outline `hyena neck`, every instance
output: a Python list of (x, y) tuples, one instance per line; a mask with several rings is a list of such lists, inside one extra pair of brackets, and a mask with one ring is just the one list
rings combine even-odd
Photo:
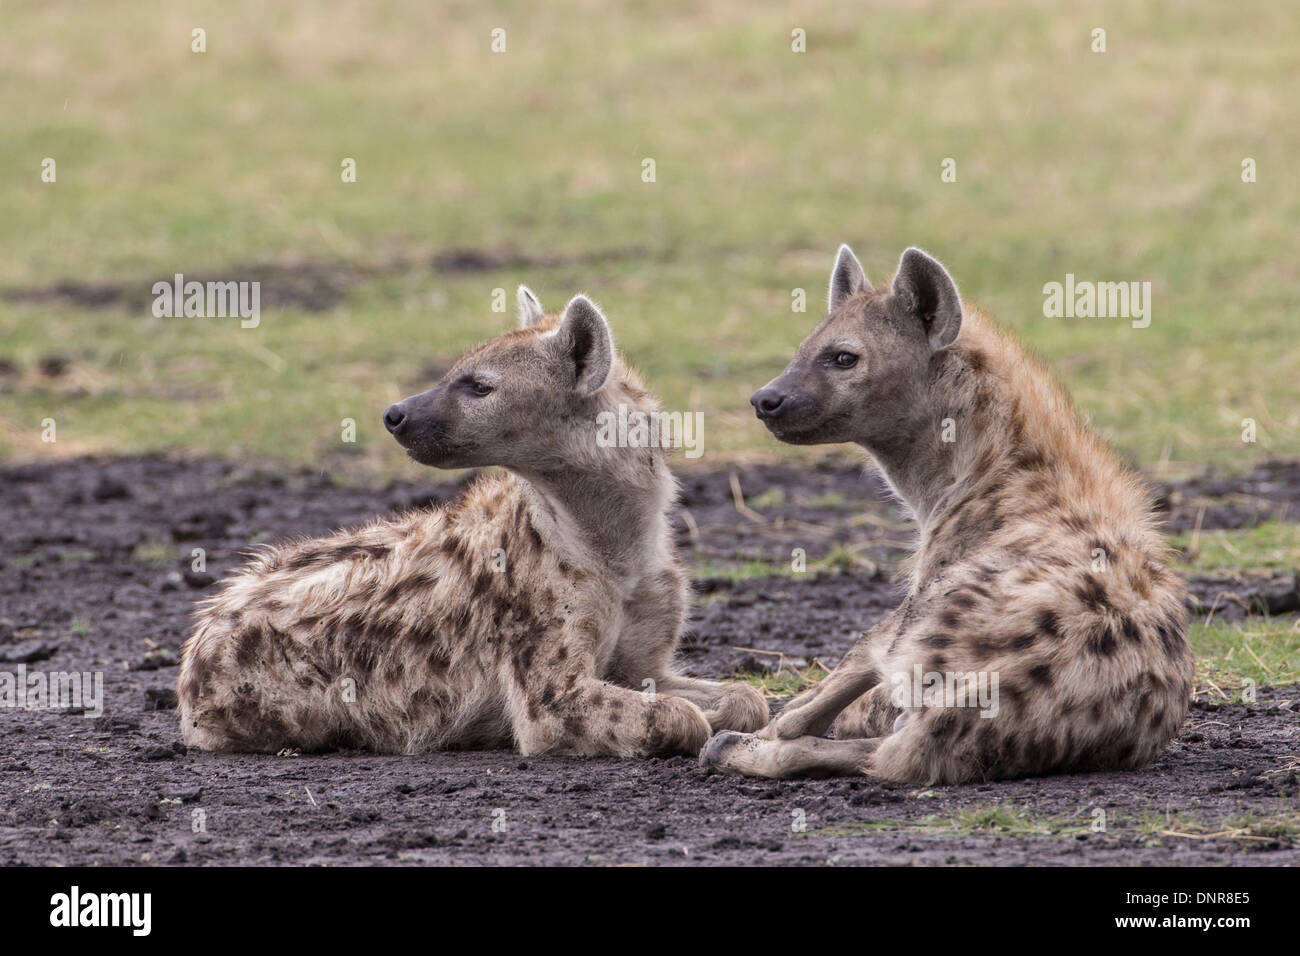
[(675, 495), (675, 485), (660, 452), (658, 466), (642, 477), (620, 476), (567, 469), (555, 472), (531, 471), (524, 475), (527, 497), (536, 524), (546, 539), (569, 559), (584, 564), (595, 562), (619, 577), (636, 578), (646, 571), (658, 569), (671, 552), (668, 513)]
[(991, 327), (978, 314), (972, 314), (956, 343), (932, 356), (927, 385), (906, 422), (901, 422), (889, 441), (865, 444), (897, 495), (904, 501), (919, 524), (924, 542), (932, 525), (948, 522), (956, 510), (971, 510), (980, 520), (967, 522), (968, 530), (992, 532), (999, 521), (1003, 496), (995, 493), (1012, 473), (1062, 460), (1061, 446), (1075, 445), (1071, 438), (1080, 428), (1068, 399), (1043, 370), (1030, 360), (1011, 339)]
[[(530, 505), (540, 526), (550, 530), (549, 538), (575, 560), (595, 560), (618, 575), (632, 579), (659, 570), (674, 554), (670, 531), (669, 512), (676, 500), (677, 488), (662, 447), (625, 447), (602, 445), (597, 439), (595, 411), (589, 429), (584, 424), (576, 429), (566, 450), (554, 460), (514, 469), (528, 484)], [(609, 388), (596, 411), (616, 409), (620, 402), (646, 414), (658, 413), (658, 405), (639, 389)]]

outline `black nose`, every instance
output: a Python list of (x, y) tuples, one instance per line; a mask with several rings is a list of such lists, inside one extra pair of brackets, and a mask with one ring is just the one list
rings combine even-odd
[(757, 417), (761, 419), (767, 419), (775, 417), (784, 412), (788, 405), (788, 396), (770, 385), (757, 390), (750, 400), (755, 409)]
[(383, 421), (386, 428), (391, 434), (397, 435), (405, 424), (407, 420), (407, 415), (405, 410), (400, 403), (389, 406), (386, 410), (383, 416)]

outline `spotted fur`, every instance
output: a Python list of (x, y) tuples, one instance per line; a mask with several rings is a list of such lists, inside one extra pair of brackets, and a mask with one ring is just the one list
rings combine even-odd
[(422, 509), (323, 538), (282, 544), (257, 556), (206, 604), (184, 649), (178, 688), (182, 738), (191, 746), (210, 750), (361, 749), (411, 754), (441, 749), (516, 746), (523, 754), (564, 753), (637, 756), (663, 752), (696, 753), (714, 728), (756, 729), (767, 722), (766, 702), (749, 686), (692, 679), (678, 673), (672, 661), (689, 602), (687, 579), (673, 544), (667, 516), (677, 491), (662, 448), (603, 448), (597, 443), (596, 414), (622, 403), (650, 413), (659, 407), (614, 349), (604, 318), (592, 303), (578, 296), (561, 316), (544, 316), (531, 293), (520, 290), (521, 327), (477, 348), (458, 361), (439, 385), (388, 410), (385, 423), (416, 460), (441, 467), (503, 465), (506, 471), (480, 478), (448, 509)]
[[(1167, 553), (1146, 489), (1075, 412), (1066, 394), (1011, 336), (961, 301), (946, 269), (919, 250), (907, 250), (891, 286), (872, 288), (850, 250), (843, 246), (832, 280), (830, 314), (804, 341), (784, 374), (754, 395), (755, 406), (777, 438), (802, 443), (853, 441), (866, 449), (919, 526), (902, 605), (869, 631), (823, 683), (795, 700), (758, 736), (715, 736), (701, 757), (707, 767), (759, 775), (858, 773), (912, 783), (947, 783), (1088, 770), (1136, 769), (1152, 763), (1175, 736), (1186, 715), (1194, 671), (1187, 641), (1183, 583), (1166, 565)], [(997, 716), (982, 716), (979, 707), (931, 706), (897, 690), (918, 667), (922, 673), (998, 675)], [(836, 741), (819, 739), (833, 725)]]

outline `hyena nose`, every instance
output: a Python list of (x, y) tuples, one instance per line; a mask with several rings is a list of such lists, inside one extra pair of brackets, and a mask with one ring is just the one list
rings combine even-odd
[(396, 435), (400, 433), (407, 421), (407, 415), (405, 410), (400, 403), (389, 406), (386, 410), (383, 417), (383, 421), (386, 428), (389, 433)]
[(783, 392), (769, 385), (762, 388), (755, 392), (750, 401), (755, 409), (757, 417), (761, 419), (767, 419), (775, 417), (782, 413), (788, 406), (787, 397)]

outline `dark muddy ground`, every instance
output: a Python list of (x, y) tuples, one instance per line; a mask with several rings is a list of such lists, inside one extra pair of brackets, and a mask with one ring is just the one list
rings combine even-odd
[[(407, 758), (362, 755), (236, 757), (184, 752), (168, 700), (191, 607), (252, 542), (330, 530), (384, 512), (450, 498), (456, 483), (347, 488), (318, 475), (256, 471), (224, 462), (141, 457), (27, 466), (0, 471), (0, 662), (0, 670), (103, 671), (105, 711), (97, 718), (65, 711), (0, 709), (0, 864), (243, 863), (777, 863), (1300, 864), (1298, 687), (1265, 688), (1254, 707), (1197, 702), (1178, 743), (1150, 770), (929, 789), (876, 785), (864, 780), (774, 782), (707, 776), (690, 760), (530, 759), (502, 751)], [(858, 465), (832, 460), (817, 468), (753, 467), (730, 472), (686, 474), (679, 542), (702, 567), (699, 609), (682, 651), (688, 669), (705, 676), (838, 660), (860, 629), (885, 614), (898, 598), (889, 577), (910, 532)], [(1172, 528), (1236, 528), (1272, 518), (1300, 519), (1300, 464), (1269, 464), (1242, 478), (1207, 477), (1159, 489)], [(1295, 610), (1293, 574), (1196, 580), (1192, 591), (1221, 616)], [(808, 573), (738, 578), (747, 561), (790, 562), (796, 547), (807, 552)], [(190, 570), (192, 548), (206, 550), (206, 573)], [(1251, 825), (1289, 812), (1290, 827)], [(737, 486), (750, 505), (736, 509)]]

